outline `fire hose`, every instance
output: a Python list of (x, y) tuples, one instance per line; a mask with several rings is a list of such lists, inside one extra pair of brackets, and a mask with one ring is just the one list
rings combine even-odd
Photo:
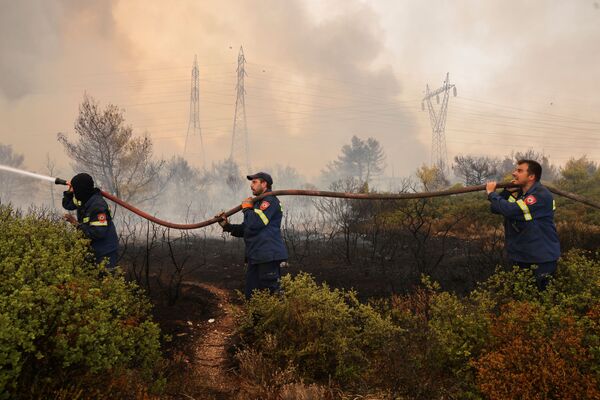
[[(485, 190), (485, 185), (477, 185), (430, 192), (404, 193), (355, 193), (309, 190), (300, 190), (292, 189), (271, 191), (252, 198), (252, 202), (257, 202), (269, 195), (280, 196), (292, 195), (293, 196), (303, 196), (337, 198), (363, 200), (406, 200), (438, 197), (469, 193)], [(118, 204), (143, 218), (155, 223), (169, 228), (185, 230), (202, 228), (218, 222), (223, 218), (215, 217), (201, 222), (189, 224), (184, 224), (174, 223), (160, 219), (145, 212), (109, 193), (101, 190), (101, 194), (106, 198)], [(594, 201), (579, 195), (556, 188), (552, 186), (545, 186), (552, 192), (563, 197), (576, 201), (600, 210), (600, 203)], [(224, 216), (228, 217), (242, 210), (241, 204), (223, 213)], [(509, 183), (502, 183), (497, 185), (497, 188), (517, 187), (517, 185)], [(67, 185), (67, 181), (60, 178), (56, 178), (54, 183), (62, 185)]]

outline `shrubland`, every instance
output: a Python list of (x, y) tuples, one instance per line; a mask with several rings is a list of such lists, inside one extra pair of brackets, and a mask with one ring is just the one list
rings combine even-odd
[(145, 384), (152, 381), (156, 389), (160, 389), (161, 379), (155, 375), (156, 367), (161, 361), (159, 327), (151, 318), (149, 301), (136, 285), (125, 281), (122, 275), (105, 273), (103, 266), (96, 266), (90, 252), (89, 242), (77, 231), (57, 222), (50, 214), (37, 210), (24, 215), (8, 206), (0, 206), (0, 362), (0, 398), (42, 398), (62, 395), (71, 398), (77, 398), (85, 392), (88, 396), (96, 390), (106, 398), (117, 397), (120, 392), (134, 390), (129, 386), (151, 387)]
[(514, 398), (529, 399), (558, 398), (600, 399), (600, 262), (594, 254), (573, 250), (561, 260), (556, 276), (544, 292), (537, 291), (532, 271), (501, 268), (464, 297), (444, 290), (429, 278), (423, 277), (421, 285), (408, 294), (366, 302), (358, 301), (354, 292), (331, 288), (326, 284), (317, 284), (309, 274), (283, 278), (283, 291), (281, 295), (257, 294), (241, 309), (239, 330), (241, 344), (238, 353), (247, 398), (264, 396), (275, 399), (285, 387), (292, 385), (319, 387), (324, 393), (335, 389), (342, 393), (413, 399), (451, 398), (494, 399)]

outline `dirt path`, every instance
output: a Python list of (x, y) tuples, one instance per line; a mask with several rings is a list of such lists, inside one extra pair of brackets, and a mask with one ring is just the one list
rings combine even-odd
[(206, 324), (204, 332), (197, 340), (194, 351), (193, 366), (195, 371), (194, 375), (206, 392), (203, 398), (212, 399), (231, 399), (237, 390), (237, 378), (231, 371), (231, 367), (227, 351), (235, 327), (235, 323), (231, 309), (231, 299), (232, 293), (228, 290), (205, 283), (193, 282), (183, 282), (188, 286), (194, 286), (210, 293), (212, 298), (209, 304), (209, 319), (202, 324)]

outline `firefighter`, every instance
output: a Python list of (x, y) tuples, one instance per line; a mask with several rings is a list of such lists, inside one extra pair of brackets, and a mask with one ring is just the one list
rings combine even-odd
[[(245, 292), (246, 299), (250, 298), (254, 290), (268, 289), (272, 293), (277, 293), (280, 289), (281, 262), (286, 261), (289, 256), (281, 234), (280, 227), (283, 214), (281, 205), (277, 197), (269, 195), (254, 204), (251, 197), (246, 198), (242, 203), (243, 219), (243, 224), (230, 224), (223, 212), (218, 217), (222, 218), (219, 223), (225, 232), (229, 232), (232, 236), (244, 238), (245, 246), (245, 257), (247, 264)], [(257, 196), (272, 190), (273, 181), (270, 175), (262, 171), (253, 175), (248, 175), (247, 179), (251, 181), (250, 187), (253, 195)]]
[(106, 202), (102, 196), (99, 189), (94, 187), (94, 182), (92, 177), (85, 173), (81, 173), (74, 176), (71, 181), (67, 182), (68, 190), (63, 193), (62, 206), (68, 210), (77, 210), (77, 218), (68, 213), (64, 215), (64, 219), (71, 223), (84, 234), (90, 241), (98, 264), (105, 259), (107, 260), (106, 269), (111, 272), (116, 268), (118, 247), (118, 238), (109, 208)]
[(538, 162), (531, 160), (518, 160), (516, 170), (512, 173), (513, 179), (511, 183), (519, 184), (518, 188), (505, 189), (499, 194), (495, 192), (496, 182), (487, 182), (486, 190), (491, 206), (492, 213), (504, 215), (505, 237), (505, 247), (510, 262), (523, 268), (536, 267), (534, 271), (538, 288), (543, 290), (556, 270), (557, 266), (557, 261), (560, 256), (560, 244), (554, 220), (555, 201), (549, 190), (540, 183), (542, 168)]

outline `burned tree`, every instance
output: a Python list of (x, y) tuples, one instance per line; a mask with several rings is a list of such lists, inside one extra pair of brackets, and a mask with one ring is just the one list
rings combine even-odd
[(75, 122), (76, 140), (70, 141), (64, 133), (58, 133), (58, 140), (64, 147), (69, 157), (74, 161), (73, 168), (78, 171), (85, 171), (91, 174), (104, 189), (127, 201), (143, 202), (157, 195), (156, 184), (163, 163), (152, 161), (152, 141), (147, 137), (135, 137), (131, 126), (126, 126), (123, 111), (116, 106), (109, 103), (103, 111), (92, 97), (85, 96), (79, 108), (79, 114)]
[(454, 164), (453, 168), (456, 176), (460, 178), (466, 186), (479, 185), (484, 183), (489, 180), (497, 180), (500, 161), (497, 159), (485, 156), (456, 156), (454, 159)]

